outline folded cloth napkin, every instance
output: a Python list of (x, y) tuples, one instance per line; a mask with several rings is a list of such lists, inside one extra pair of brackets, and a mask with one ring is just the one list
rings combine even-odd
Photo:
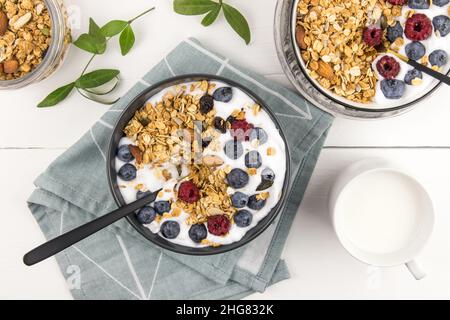
[(117, 208), (109, 189), (106, 173), (106, 155), (111, 132), (121, 112), (134, 97), (152, 84), (175, 75), (194, 73), (204, 73), (223, 76), (243, 84), (255, 92), (276, 114), (287, 138), (291, 152), (292, 182), (286, 204), (276, 221), (260, 236), (245, 247), (224, 254), (206, 257), (196, 257), (177, 254), (160, 249), (138, 234), (124, 219), (56, 255), (57, 261), (75, 299), (238, 299), (255, 292), (262, 292), (271, 284), (290, 278), (287, 266), (280, 258), (291, 224), (299, 206), (321, 149), (328, 129), (332, 122), (332, 116), (316, 108), (296, 94), (250, 71), (233, 64), (227, 59), (206, 49), (196, 39), (188, 39), (180, 44), (149, 72), (86, 133), (79, 141), (60, 156), (35, 181), (36, 189), (28, 200), (30, 209), (46, 237), (50, 239)]

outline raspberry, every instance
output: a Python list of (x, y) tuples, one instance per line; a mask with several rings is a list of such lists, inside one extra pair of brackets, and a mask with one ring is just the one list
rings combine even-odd
[(388, 0), (389, 3), (393, 5), (397, 5), (401, 6), (407, 3), (407, 0)]
[(396, 77), (399, 73), (400, 69), (400, 64), (392, 57), (385, 55), (377, 62), (376, 67), (380, 75), (387, 79), (391, 79)]
[(210, 233), (217, 236), (225, 236), (229, 231), (231, 227), (231, 223), (227, 216), (225, 215), (216, 215), (208, 218), (207, 224), (209, 233)]
[(375, 26), (369, 26), (364, 30), (363, 35), (363, 41), (369, 45), (370, 46), (374, 47), (380, 44), (381, 45), (383, 32), (382, 31), (379, 27)]
[(231, 135), (238, 140), (242, 141), (244, 140), (248, 142), (251, 131), (254, 127), (254, 125), (249, 123), (245, 120), (236, 120), (232, 122), (231, 127)]
[(200, 196), (199, 191), (197, 187), (194, 183), (190, 181), (186, 181), (186, 182), (181, 183), (178, 190), (178, 198), (187, 203), (193, 203), (199, 200)]
[(419, 41), (424, 40), (430, 37), (432, 33), (432, 24), (429, 18), (425, 14), (417, 13), (408, 18), (405, 25), (405, 34), (408, 39), (415, 41)]

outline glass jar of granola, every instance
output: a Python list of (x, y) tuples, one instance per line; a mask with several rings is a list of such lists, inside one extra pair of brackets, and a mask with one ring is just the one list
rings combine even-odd
[(68, 22), (68, 17), (62, 0), (0, 0), (0, 89), (17, 89), (38, 82), (52, 74), (62, 62), (71, 41), (71, 32)]

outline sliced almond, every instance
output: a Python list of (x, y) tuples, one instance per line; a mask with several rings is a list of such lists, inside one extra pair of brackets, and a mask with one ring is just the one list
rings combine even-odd
[(141, 164), (143, 160), (143, 154), (141, 150), (137, 146), (133, 145), (129, 145), (129, 149), (132, 155), (135, 157), (136, 161), (137, 164)]
[(307, 48), (307, 43), (306, 45), (304, 38), (305, 40), (305, 30), (302, 25), (298, 25), (296, 29), (296, 40), (299, 47), (304, 50), (305, 49)]
[(318, 68), (316, 72), (321, 76), (331, 81), (332, 80), (333, 80), (335, 75), (334, 74), (333, 68), (327, 63), (322, 60), (319, 60), (318, 63)]
[(224, 163), (223, 159), (218, 156), (214, 155), (207, 155), (209, 156), (204, 156), (202, 160), (203, 164), (209, 167), (217, 167), (223, 165)]
[(224, 213), (223, 211), (217, 208), (211, 207), (213, 208), (208, 209), (208, 215), (212, 216), (219, 215), (223, 215)]
[(12, 27), (17, 30), (21, 29), (24, 26), (30, 21), (32, 17), (32, 13), (31, 12), (27, 12), (13, 23)]

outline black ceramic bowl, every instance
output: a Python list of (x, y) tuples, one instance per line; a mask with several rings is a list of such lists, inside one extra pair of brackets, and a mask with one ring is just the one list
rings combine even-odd
[(137, 231), (147, 239), (162, 248), (178, 253), (190, 255), (210, 255), (223, 253), (240, 247), (248, 243), (260, 235), (274, 220), (284, 205), (290, 178), (290, 155), (285, 136), (278, 122), (273, 113), (262, 100), (247, 88), (233, 81), (217, 76), (202, 74), (189, 74), (171, 78), (158, 83), (148, 88), (133, 100), (129, 104), (124, 110), (119, 119), (113, 131), (109, 147), (107, 165), (107, 171), (110, 187), (115, 200), (119, 207), (126, 204), (122, 196), (117, 183), (117, 175), (115, 165), (116, 150), (121, 138), (123, 137), (123, 130), (138, 109), (142, 108), (147, 101), (153, 96), (164, 89), (179, 84), (202, 80), (218, 81), (239, 89), (243, 91), (263, 108), (267, 112), (278, 129), (282, 138), (285, 143), (286, 157), (286, 171), (283, 189), (284, 191), (278, 203), (254, 228), (250, 229), (240, 241), (218, 247), (211, 247), (197, 248), (178, 245), (166, 240), (158, 234), (154, 234), (147, 228), (139, 223), (134, 214), (129, 215), (126, 219)]

